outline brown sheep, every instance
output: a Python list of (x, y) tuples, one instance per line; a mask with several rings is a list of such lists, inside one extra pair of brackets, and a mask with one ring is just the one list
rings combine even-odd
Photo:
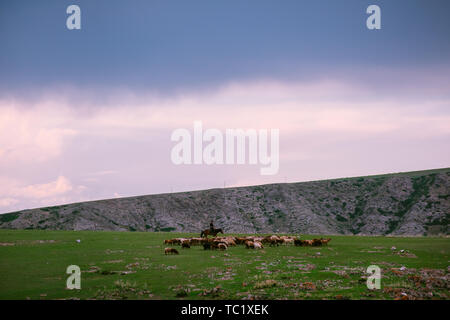
[(221, 239), (225, 244), (226, 242), (227, 246), (236, 246), (235, 239), (234, 237), (226, 237)]
[(183, 241), (185, 242), (182, 242), (181, 247), (184, 248), (190, 248), (190, 246), (188, 242), (187, 241)]
[(247, 249), (252, 248), (254, 248), (254, 242), (252, 241), (247, 240), (245, 243), (245, 245)]
[(244, 243), (248, 240), (246, 238), (242, 237), (237, 237), (235, 241), (237, 245), (238, 243), (238, 245), (241, 244), (246, 244)]
[(172, 248), (165, 248), (165, 255), (170, 254), (179, 254), (179, 253), (176, 249)]
[(321, 239), (322, 244), (327, 245), (329, 244), (327, 243), (331, 241), (331, 238), (327, 238), (329, 239)]
[(264, 243), (270, 243), (270, 236), (266, 236), (266, 238), (265, 236), (261, 242)]
[(273, 235), (272, 236), (268, 236), (264, 237), (261, 241), (262, 244), (269, 244), (271, 246), (278, 246), (279, 244), (279, 242), (277, 242), (281, 239), (277, 236)]
[(190, 245), (198, 245), (202, 244), (202, 238), (192, 238), (191, 241)]
[(270, 246), (279, 246), (280, 242), (280, 240), (278, 239), (271, 239), (270, 242)]
[(218, 243), (211, 242), (207, 242), (203, 244), (204, 250), (214, 250), (218, 249)]

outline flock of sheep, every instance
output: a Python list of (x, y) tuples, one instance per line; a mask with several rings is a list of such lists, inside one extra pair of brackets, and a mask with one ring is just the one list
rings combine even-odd
[[(320, 238), (321, 239), (304, 240), (291, 236), (282, 236), (272, 235), (263, 237), (259, 236), (233, 237), (235, 236), (208, 238), (177, 238), (164, 240), (164, 244), (173, 245), (180, 245), (183, 249), (187, 249), (193, 246), (203, 246), (204, 250), (227, 250), (229, 246), (244, 245), (248, 249), (263, 249), (265, 245), (274, 246), (283, 245), (308, 246), (318, 246), (327, 245), (331, 238), (326, 239)], [(179, 254), (178, 249), (167, 247), (165, 249), (165, 254)]]

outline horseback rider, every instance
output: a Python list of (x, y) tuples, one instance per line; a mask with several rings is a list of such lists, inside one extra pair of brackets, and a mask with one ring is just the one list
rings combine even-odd
[(212, 235), (214, 237), (219, 233), (224, 233), (222, 229), (221, 228), (217, 229), (214, 228), (214, 225), (212, 219), (210, 222), (210, 228), (202, 231), (200, 234), (200, 238), (201, 237), (205, 236), (207, 239), (208, 235)]

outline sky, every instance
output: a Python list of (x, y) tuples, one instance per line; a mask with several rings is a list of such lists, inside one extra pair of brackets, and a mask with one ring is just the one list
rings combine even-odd
[[(352, 1), (277, 1), (255, 0), (199, 1), (125, 1), (5, 0), (0, 2), (0, 213), (38, 207), (108, 198), (269, 183), (292, 182), (448, 167), (450, 163), (450, 38), (449, 2), (444, 0)], [(261, 176), (259, 165), (175, 165), (171, 160), (172, 132), (181, 127), (193, 132), (193, 122), (202, 121), (204, 129), (279, 129), (279, 171), (275, 175)], [(377, 4), (381, 10), (381, 30), (369, 30), (366, 26), (367, 6)], [(81, 30), (67, 30), (67, 6), (77, 4), (81, 10)]]

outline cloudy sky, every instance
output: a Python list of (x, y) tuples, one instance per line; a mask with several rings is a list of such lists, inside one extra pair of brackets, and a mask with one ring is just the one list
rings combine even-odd
[[(0, 2), (0, 213), (36, 207), (97, 199), (265, 183), (301, 181), (447, 167), (450, 163), (450, 3), (444, 0), (350, 1), (272, 1), (259, 0), (125, 1), (5, 0)], [(204, 128), (280, 129), (280, 170), (275, 176), (260, 176), (260, 165), (174, 165), (171, 161), (171, 133), (178, 128), (192, 129), (194, 120), (201, 120)], [(81, 30), (68, 30), (66, 8), (73, 3), (81, 7)], [(366, 9), (372, 3), (381, 7), (381, 30), (368, 30)]]

